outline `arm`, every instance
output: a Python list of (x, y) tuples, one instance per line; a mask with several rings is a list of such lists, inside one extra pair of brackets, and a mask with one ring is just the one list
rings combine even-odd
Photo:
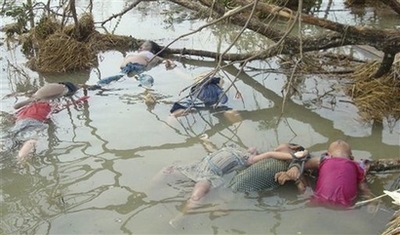
[(290, 160), (292, 159), (292, 155), (288, 153), (280, 152), (266, 152), (261, 154), (260, 154), (249, 157), (248, 162), (249, 165), (253, 164), (261, 160), (268, 158), (273, 158), (281, 160)]
[[(282, 186), (286, 181), (294, 180), (295, 181), (299, 179), (302, 173), (300, 167), (295, 164), (294, 164), (285, 172), (279, 172), (275, 174), (275, 181), (279, 182)], [(304, 164), (304, 169), (313, 170), (314, 170), (318, 169), (320, 162), (321, 157), (311, 157), (311, 158), (307, 160)]]
[(164, 59), (163, 58), (158, 56), (154, 56), (152, 59), (148, 60), (147, 61), (147, 66), (151, 68), (152, 68), (164, 62)]
[(305, 169), (310, 170), (317, 170), (319, 167), (321, 159), (320, 157), (312, 157), (307, 161), (305, 162), (304, 167)]
[(253, 164), (263, 159), (270, 158), (272, 158), (280, 160), (291, 160), (295, 158), (300, 158), (304, 157), (308, 155), (308, 151), (307, 150), (303, 151), (297, 152), (294, 154), (283, 152), (267, 152), (249, 157), (248, 162), (249, 166), (251, 164)]
[(360, 193), (360, 196), (366, 199), (370, 199), (374, 197), (374, 195), (370, 190), (368, 184), (364, 181), (363, 181), (358, 184), (358, 188)]

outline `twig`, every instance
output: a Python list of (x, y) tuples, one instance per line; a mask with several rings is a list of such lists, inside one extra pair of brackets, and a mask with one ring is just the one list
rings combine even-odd
[(110, 21), (115, 18), (119, 17), (123, 15), (138, 5), (140, 2), (145, 1), (156, 1), (154, 0), (137, 0), (135, 1), (121, 12), (117, 14), (115, 14), (110, 17), (102, 22), (101, 23), (102, 28), (106, 22)]
[[(216, 70), (220, 69), (221, 67), (223, 57), (234, 45), (236, 43), (247, 28), (249, 23), (253, 16), (256, 10), (258, 2), (258, 0), (255, 0), (253, 4), (253, 7), (251, 12), (245, 24), (242, 28), (240, 32), (238, 33), (233, 41), (225, 51), (221, 54), (220, 53), (219, 59)], [(230, 82), (231, 80), (231, 85), (228, 87), (224, 93), (225, 93), (233, 86), (236, 90), (236, 94), (240, 94), (240, 92), (234, 83), (237, 79), (240, 74), (243, 70), (241, 69), (237, 75), (235, 77), (233, 81), (229, 78)], [(236, 8), (232, 10), (225, 13), (224, 15), (231, 14), (231, 13), (236, 11), (238, 9)], [(242, 100), (243, 102), (243, 98), (241, 96)], [(248, 6), (247, 4), (246, 7)], [(222, 97), (221, 95), (221, 97), (220, 100)]]
[[(362, 201), (355, 203), (356, 204), (352, 207), (355, 208), (361, 206), (368, 203), (384, 197), (389, 195), (386, 194), (383, 194), (374, 198)], [(400, 192), (400, 189), (396, 189), (398, 190), (392, 191), (395, 192)]]
[[(157, 55), (159, 55), (161, 53), (171, 45), (177, 41), (183, 38), (191, 35), (201, 31), (202, 30), (207, 27), (215, 24), (229, 17), (246, 9), (253, 5), (253, 3), (251, 3), (249, 4), (239, 8), (234, 8), (236, 9), (227, 12), (221, 17), (211, 22), (204, 25), (189, 33), (184, 34), (178, 37), (171, 42), (156, 54)], [(150, 59), (149, 64), (151, 61)]]
[[(295, 24), (298, 19), (299, 22), (301, 18), (301, 14), (302, 0), (300, 0), (298, 4), (298, 10), (296, 15), (295, 20), (286, 33), (286, 35), (293, 30)], [(290, 89), (290, 85), (292, 82), (293, 77), (296, 70), (298, 66), (299, 62), (299, 60), (297, 60), (293, 69), (291, 75), (289, 79), (288, 89)], [(281, 115), (279, 116), (277, 124), (278, 124), (283, 114), (284, 109), (287, 98), (287, 94), (290, 92), (288, 90), (285, 96), (284, 94), (282, 105)], [(302, 56), (302, 42), (300, 39), (300, 55)], [(301, 31), (300, 29), (299, 32), (299, 37), (302, 38)], [(278, 43), (282, 41), (282, 39), (278, 41)], [(300, 22), (299, 23), (300, 25)]]

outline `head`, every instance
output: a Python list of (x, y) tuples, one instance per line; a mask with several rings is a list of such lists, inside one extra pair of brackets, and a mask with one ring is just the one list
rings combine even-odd
[(299, 151), (303, 151), (306, 149), (302, 146), (297, 144), (291, 143), (284, 143), (279, 145), (273, 150), (277, 152), (281, 152), (294, 153)]
[(342, 157), (347, 158), (353, 160), (354, 158), (352, 154), (351, 147), (348, 143), (342, 140), (338, 140), (331, 143), (328, 148), (328, 154), (333, 157)]
[(156, 54), (162, 50), (162, 47), (153, 41), (148, 40), (144, 42), (143, 42), (141, 46), (139, 47), (139, 51), (149, 51), (153, 53), (154, 54)]
[(72, 96), (79, 90), (79, 86), (73, 83), (69, 82), (59, 82), (59, 84), (62, 84), (68, 88), (68, 90), (67, 94), (64, 95), (66, 96)]

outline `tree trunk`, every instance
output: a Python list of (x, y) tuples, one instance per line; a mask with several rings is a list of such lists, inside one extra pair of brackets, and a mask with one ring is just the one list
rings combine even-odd
[[(346, 25), (305, 14), (302, 14), (300, 18), (302, 22), (317, 26), (327, 31), (324, 35), (319, 36), (305, 37), (301, 38), (302, 44), (302, 48), (300, 46), (300, 38), (293, 36), (285, 35), (285, 32), (266, 24), (260, 19), (255, 17), (248, 22), (247, 28), (264, 36), (276, 42), (280, 40), (284, 37), (284, 42), (278, 51), (274, 48), (268, 48), (262, 53), (261, 53), (253, 59), (263, 59), (280, 54), (284, 54), (293, 55), (299, 53), (301, 49), (303, 52), (316, 51), (349, 45), (368, 45), (373, 47), (380, 51), (388, 51), (393, 55), (400, 52), (400, 30), (387, 30), (367, 28), (362, 26), (354, 26)], [(285, 18), (293, 21), (294, 15), (290, 9), (269, 4), (263, 3), (258, 3), (257, 10), (264, 15), (276, 16)], [(221, 17), (226, 13), (224, 6), (215, 1), (209, 0), (200, 0), (199, 2), (210, 9), (213, 13)], [(231, 23), (244, 27), (248, 19), (249, 11), (232, 15), (229, 19)], [(382, 63), (382, 67), (374, 76), (383, 75), (389, 71), (391, 66), (389, 58), (386, 58)], [(171, 0), (171, 1), (188, 8), (197, 11), (197, 7), (186, 0)], [(234, 0), (236, 6), (243, 6), (253, 3), (249, 0)], [(224, 59), (243, 58), (240, 56), (234, 56), (230, 55), (223, 58)], [(391, 0), (382, 0), (386, 2)]]
[(393, 9), (394, 11), (400, 15), (400, 2), (396, 0), (379, 0), (382, 2)]
[(389, 53), (385, 53), (380, 66), (378, 70), (373, 76), (374, 78), (378, 78), (390, 72), (390, 70), (394, 61), (395, 55), (397, 54)]

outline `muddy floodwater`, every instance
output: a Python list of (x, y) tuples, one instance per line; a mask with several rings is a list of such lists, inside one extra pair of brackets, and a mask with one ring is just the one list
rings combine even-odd
[[(301, 144), (316, 154), (321, 154), (332, 140), (343, 139), (351, 143), (356, 159), (398, 158), (400, 154), (400, 122), (386, 118), (382, 123), (360, 121), (357, 109), (340, 87), (349, 80), (326, 75), (299, 76), (301, 80), (296, 86), (301, 93), (284, 102), (281, 91), (289, 74), (282, 73), (276, 60), (252, 61), (235, 84), (244, 100), (235, 98), (235, 89), (228, 90), (228, 106), (238, 113), (229, 114), (216, 110), (202, 110), (177, 119), (168, 115), (172, 103), (184, 97), (179, 91), (193, 83), (194, 78), (213, 69), (216, 64), (209, 58), (188, 57), (174, 62), (178, 67), (168, 71), (161, 65), (147, 72), (156, 79), (152, 91), (143, 90), (134, 78), (125, 78), (108, 86), (108, 91), (88, 91), (89, 100), (78, 106), (71, 106), (52, 116), (46, 140), (39, 145), (35, 154), (25, 165), (18, 165), (15, 159), (16, 151), (4, 151), (0, 159), (0, 176), (1, 234), (381, 234), (397, 207), (388, 198), (383, 198), (378, 208), (363, 206), (353, 210), (339, 210), (308, 206), (311, 189), (300, 195), (292, 184), (270, 192), (235, 194), (223, 186), (211, 191), (201, 207), (180, 218), (182, 208), (194, 185), (189, 182), (166, 183), (155, 176), (165, 166), (200, 160), (209, 150), (199, 138), (205, 133), (216, 148), (231, 144), (247, 147), (253, 146), (264, 152), (283, 142), (293, 142)], [(116, 51), (98, 53), (98, 64), (89, 71), (57, 75), (39, 74), (25, 67), (26, 59), (21, 53), (19, 47), (9, 50), (4, 43), (1, 47), (1, 96), (14, 92), (22, 92), (39, 87), (49, 82), (70, 81), (82, 84), (95, 84), (99, 78), (117, 74), (124, 55)], [(166, 45), (181, 35), (195, 30), (207, 22), (192, 19), (179, 8), (171, 13), (172, 6), (166, 3), (149, 2), (104, 25), (108, 31), (141, 39), (151, 39), (162, 45)], [(345, 9), (341, 1), (333, 1), (330, 14), (324, 12), (327, 2), (321, 5), (320, 17), (352, 24), (363, 24), (392, 29), (400, 28), (400, 18), (392, 12), (378, 13), (368, 7), (363, 14)], [(220, 24), (178, 41), (170, 47), (225, 51), (240, 28)], [(400, 173), (373, 174), (369, 178), (370, 188), (375, 195), (382, 195), (384, 190), (398, 189)], [(96, 0), (94, 6), (94, 22), (101, 22), (129, 5), (129, 1), (116, 1)], [(13, 127), (8, 116), (14, 112), (13, 104), (27, 97), (4, 97), (1, 101), (2, 132)], [(245, 53), (269, 41), (249, 36), (240, 40), (233, 51)], [(237, 66), (226, 67), (223, 77), (233, 79), (239, 70)], [(158, 100), (154, 105), (145, 101), (149, 93)], [(372, 56), (355, 49), (352, 54), (359, 57)], [(249, 68), (269, 69), (269, 74)], [(314, 28), (307, 28), (305, 33), (317, 33)], [(80, 10), (88, 3), (82, 0)], [(81, 89), (76, 96), (84, 95)], [(11, 21), (5, 17), (3, 24)], [(231, 83), (226, 79), (225, 88)]]

